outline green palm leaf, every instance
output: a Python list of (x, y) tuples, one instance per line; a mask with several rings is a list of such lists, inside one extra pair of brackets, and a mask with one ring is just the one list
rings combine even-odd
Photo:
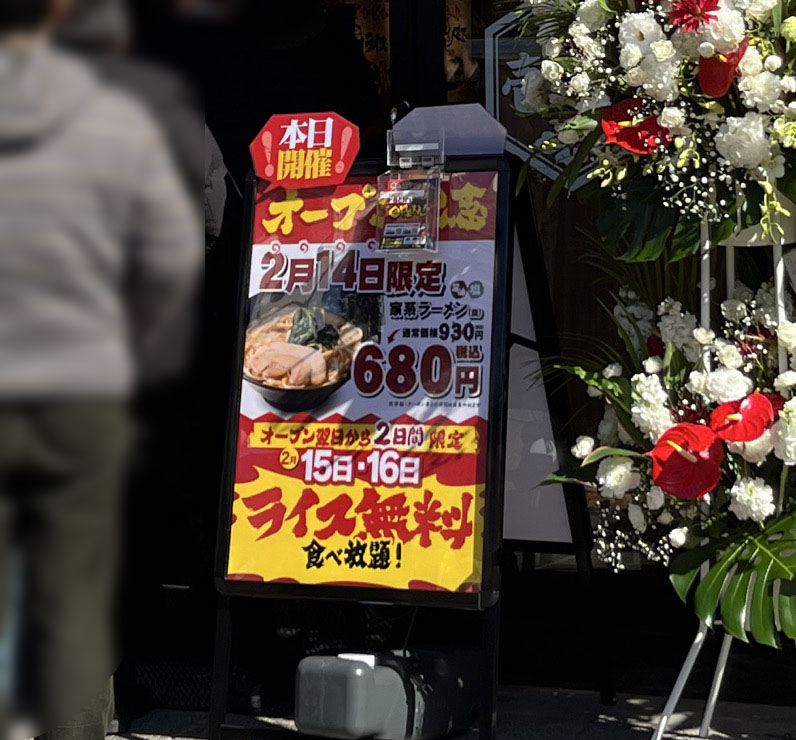
[[(725, 631), (737, 638), (747, 641), (749, 632), (757, 643), (778, 647), (778, 633), (781, 629), (788, 637), (796, 640), (796, 511), (777, 518), (764, 528), (758, 529), (751, 524), (732, 539), (718, 539), (681, 554), (672, 560), (669, 577), (679, 596), (685, 601), (699, 579), (694, 594), (695, 611), (700, 620), (711, 621), (720, 614)], [(710, 566), (702, 578), (698, 579), (700, 569), (705, 562)]]

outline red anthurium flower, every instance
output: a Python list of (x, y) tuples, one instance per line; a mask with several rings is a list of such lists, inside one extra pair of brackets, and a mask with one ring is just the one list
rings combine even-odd
[(707, 24), (717, 19), (713, 12), (719, 10), (719, 0), (675, 0), (669, 8), (669, 18), (673, 26), (687, 33), (694, 33), (699, 30), (702, 24)]
[(662, 144), (668, 145), (672, 140), (669, 130), (659, 124), (655, 115), (640, 119), (641, 103), (640, 99), (628, 99), (612, 106), (604, 112), (601, 121), (601, 126), (606, 136), (607, 143), (614, 144), (635, 154), (642, 155), (648, 155)]
[(720, 440), (710, 428), (698, 424), (682, 423), (673, 427), (663, 434), (654, 448), (649, 454), (652, 459), (652, 479), (662, 490), (678, 499), (687, 500), (700, 499), (715, 488), (721, 476), (720, 465), (724, 454)]
[(710, 421), (710, 427), (720, 439), (729, 442), (748, 442), (758, 439), (772, 423), (774, 419), (774, 412), (772, 404), (766, 396), (760, 393), (754, 393), (743, 399), (723, 404), (713, 411)]
[(774, 416), (774, 420), (778, 418), (780, 412), (786, 403), (786, 399), (781, 394), (774, 392), (763, 392), (762, 394), (768, 399), (772, 406)]
[(705, 95), (711, 98), (720, 98), (727, 94), (734, 79), (740, 76), (738, 67), (746, 52), (748, 45), (748, 39), (744, 38), (737, 51), (725, 55), (717, 54), (710, 58), (700, 57), (698, 79), (700, 88)]

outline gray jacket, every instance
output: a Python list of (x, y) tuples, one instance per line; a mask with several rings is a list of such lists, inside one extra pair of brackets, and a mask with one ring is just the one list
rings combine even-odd
[(131, 391), (137, 372), (162, 363), (162, 355), (170, 351), (195, 286), (202, 257), (201, 225), (173, 165), (159, 128), (137, 101), (100, 83), (84, 64), (43, 44), (11, 48), (0, 46), (0, 400), (102, 397), (124, 397)]

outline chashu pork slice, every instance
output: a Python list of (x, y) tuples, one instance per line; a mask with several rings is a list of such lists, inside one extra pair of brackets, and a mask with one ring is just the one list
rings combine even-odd
[[(287, 369), (288, 384), (292, 386), (316, 386), (321, 385), (327, 380), (327, 368), (325, 359), (319, 351), (313, 348), (280, 341), (270, 343), (268, 350), (268, 365), (278, 371)], [(266, 375), (268, 372), (268, 367), (266, 367)]]

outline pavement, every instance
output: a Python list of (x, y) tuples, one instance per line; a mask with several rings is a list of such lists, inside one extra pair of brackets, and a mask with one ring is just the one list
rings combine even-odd
[[(602, 706), (593, 692), (561, 690), (527, 687), (507, 687), (501, 689), (499, 697), (497, 740), (647, 740), (655, 728), (665, 700), (661, 697), (620, 695), (615, 707)], [(796, 690), (792, 707), (722, 702), (718, 704), (710, 737), (716, 740), (796, 740)], [(137, 720), (127, 734), (113, 737), (128, 740), (182, 740), (207, 738), (207, 717), (204, 713), (157, 711)], [(683, 699), (671, 720), (665, 738), (675, 740), (698, 737), (704, 702)], [(295, 732), (295, 725), (289, 720), (230, 715), (227, 722), (251, 729), (279, 729)]]

